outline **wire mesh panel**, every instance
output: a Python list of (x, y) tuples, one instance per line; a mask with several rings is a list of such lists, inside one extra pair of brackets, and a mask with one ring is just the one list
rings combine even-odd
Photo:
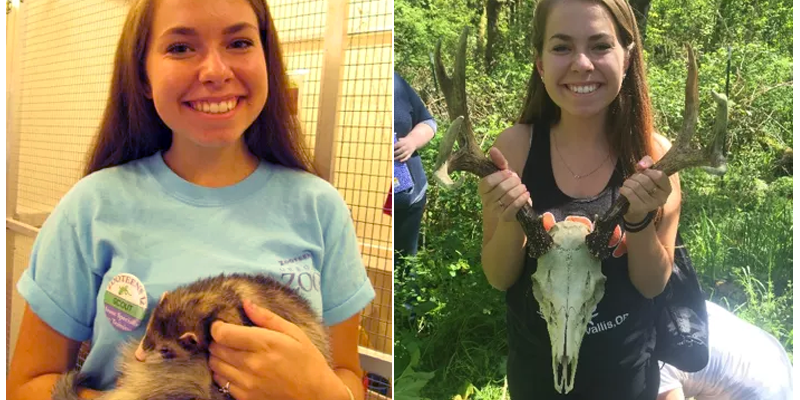
[(107, 99), (114, 52), (127, 9), (123, 3), (104, 0), (26, 0), (20, 10), (25, 22), (20, 32), (21, 40), (19, 67), (12, 78), (16, 81), (16, 89), (13, 94), (12, 134), (17, 140), (10, 150), (11, 159), (8, 167), (16, 177), (17, 188), (15, 214), (29, 215), (48, 214), (59, 200), (80, 177), (87, 149), (95, 133)]
[[(351, 0), (349, 4), (346, 49), (338, 113), (334, 185), (339, 188), (351, 210), (358, 235), (361, 240), (361, 251), (376, 292), (376, 298), (363, 314), (362, 327), (365, 333), (362, 337), (362, 345), (386, 354), (392, 354), (392, 268), (391, 217), (383, 213), (383, 207), (391, 186), (391, 166), (392, 153), (391, 138), (392, 112), (392, 3), (386, 0)], [(391, 397), (389, 377), (370, 372), (367, 377), (371, 398), (377, 398), (376, 393)]]
[[(87, 150), (96, 131), (107, 97), (115, 47), (128, 6), (121, 1), (93, 0), (27, 0), (14, 12), (15, 30), (7, 39), (7, 46), (13, 50), (7, 75), (10, 93), (7, 97), (7, 157), (7, 217), (39, 227), (60, 199), (81, 176)], [(24, 305), (14, 286), (29, 262), (33, 234), (23, 235), (7, 230), (8, 274), (6, 312), (11, 316), (7, 321), (7, 355), (12, 355)]]
[[(391, 217), (382, 213), (382, 207), (390, 187), (391, 173), (389, 168), (391, 156), (390, 135), (391, 126), (392, 4), (386, 0), (354, 1), (349, 2), (344, 68), (339, 89), (339, 112), (337, 118), (335, 173), (333, 184), (339, 189), (351, 210), (365, 265), (376, 292), (376, 300), (363, 312), (360, 345), (391, 357), (392, 345), (392, 322)], [(300, 86), (300, 114), (310, 147), (315, 141), (324, 48), (328, 2), (317, 0), (285, 0), (269, 2), (282, 43), (288, 71)], [(390, 396), (390, 384), (387, 378), (368, 371), (365, 383), (374, 393)]]
[(287, 72), (290, 78), (290, 83), (297, 91), (299, 98), (299, 114), (306, 137), (306, 143), (312, 155), (315, 141), (315, 134), (317, 127), (321, 75), (324, 49), (323, 45), (326, 22), (327, 0), (275, 0), (269, 2), (270, 9), (282, 47)]

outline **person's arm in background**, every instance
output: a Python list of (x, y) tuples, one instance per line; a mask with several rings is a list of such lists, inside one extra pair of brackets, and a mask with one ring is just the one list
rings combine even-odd
[(414, 152), (424, 146), (435, 136), (436, 126), (434, 119), (429, 119), (419, 123), (409, 132), (407, 136), (398, 139), (394, 146), (394, 158), (396, 161), (405, 162), (412, 156)]
[[(43, 321), (26, 305), (13, 357), (11, 362), (7, 379), (7, 395), (10, 400), (50, 400), (53, 387), (62, 374), (72, 369), (75, 365), (81, 342), (70, 339), (62, 335), (53, 329)], [(79, 392), (81, 398), (88, 399), (99, 397), (103, 392), (82, 388)]]
[(405, 136), (398, 139), (394, 146), (394, 158), (396, 161), (405, 162), (412, 156), (414, 152), (426, 145), (435, 135), (437, 128), (437, 124), (418, 95), (414, 90), (405, 80), (398, 76), (403, 88), (403, 95), (407, 96), (408, 100), (412, 108), (413, 129)]

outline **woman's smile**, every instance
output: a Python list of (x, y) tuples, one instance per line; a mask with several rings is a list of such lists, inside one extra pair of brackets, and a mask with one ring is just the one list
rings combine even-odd
[(186, 107), (189, 108), (193, 114), (196, 114), (202, 118), (213, 120), (222, 120), (232, 118), (241, 107), (243, 97), (234, 96), (229, 98), (216, 101), (212, 100), (201, 100), (185, 102), (181, 103)]
[(589, 83), (587, 84), (566, 84), (562, 86), (566, 87), (570, 92), (579, 97), (585, 97), (590, 95), (596, 92), (602, 85), (598, 83)]

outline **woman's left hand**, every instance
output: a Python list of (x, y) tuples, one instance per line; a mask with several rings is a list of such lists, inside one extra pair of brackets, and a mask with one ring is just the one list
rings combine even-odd
[(402, 138), (399, 138), (394, 145), (394, 160), (401, 162), (406, 162), (413, 154), (417, 149), (417, 147), (413, 140), (408, 136)]
[(248, 327), (226, 323), (219, 321), (213, 323), (211, 329), (213, 341), (209, 348), (210, 355), (209, 364), (215, 382), (222, 388), (230, 381), (229, 388), (231, 396), (238, 400), (281, 399), (315, 399), (325, 390), (320, 386), (330, 381), (330, 375), (338, 379), (327, 363), (324, 357), (300, 328), (268, 310), (245, 301), (244, 308), (247, 315), (257, 326)]
[(646, 156), (635, 166), (638, 172), (625, 181), (619, 192), (627, 198), (630, 204), (628, 211), (623, 218), (630, 223), (636, 223), (642, 221), (648, 213), (664, 205), (671, 193), (672, 189), (668, 176), (661, 171), (649, 169), (654, 163), (650, 156)]

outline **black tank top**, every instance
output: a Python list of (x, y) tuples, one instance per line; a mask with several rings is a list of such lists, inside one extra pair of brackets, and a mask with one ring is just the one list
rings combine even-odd
[[(621, 239), (612, 256), (602, 262), (602, 272), (607, 278), (604, 295), (592, 316), (581, 345), (574, 388), (568, 396), (558, 395), (554, 388), (550, 344), (546, 323), (538, 313), (539, 307), (533, 295), (531, 278), (537, 267), (537, 260), (526, 256), (523, 271), (519, 279), (506, 293), (509, 354), (508, 365), (508, 383), (512, 400), (539, 399), (581, 399), (648, 400), (656, 398), (659, 378), (657, 364), (650, 356), (655, 346), (654, 303), (640, 294), (629, 279), (625, 241)], [(551, 213), (557, 223), (570, 216), (593, 219), (595, 215), (604, 213), (619, 195), (619, 188), (624, 180), (619, 163), (603, 191), (594, 197), (578, 199), (567, 196), (557, 187), (551, 165), (549, 127), (536, 126), (532, 135), (531, 145), (521, 181), (529, 188), (536, 213)]]

